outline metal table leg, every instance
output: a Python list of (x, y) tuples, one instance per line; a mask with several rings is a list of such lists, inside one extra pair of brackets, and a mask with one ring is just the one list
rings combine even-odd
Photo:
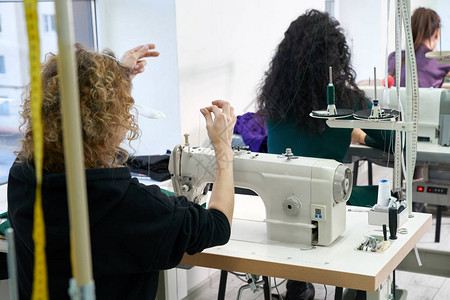
[(442, 218), (442, 206), (440, 205), (437, 206), (436, 221), (435, 239), (436, 244), (437, 243), (441, 242), (440, 241), (441, 222)]
[(367, 162), (368, 164), (368, 184), (369, 186), (373, 185), (373, 173), (372, 162), (368, 160)]
[(358, 160), (353, 163), (353, 186), (356, 186), (357, 185), (357, 181), (359, 165), (359, 160)]
[(264, 286), (264, 299), (266, 300), (270, 300), (272, 299), (271, 294), (271, 287), (269, 278), (267, 276), (263, 276)]
[(342, 300), (343, 298), (343, 287), (335, 287), (335, 298), (333, 299), (338, 300)]
[(220, 281), (218, 295), (218, 300), (223, 300), (225, 299), (225, 295), (227, 279), (228, 272), (224, 270), (221, 270)]

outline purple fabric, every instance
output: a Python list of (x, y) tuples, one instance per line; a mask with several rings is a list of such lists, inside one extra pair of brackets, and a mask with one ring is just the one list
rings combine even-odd
[[(447, 73), (450, 72), (450, 64), (442, 64), (438, 63), (437, 59), (433, 58), (426, 58), (425, 53), (432, 51), (426, 46), (423, 44), (416, 50), (416, 61), (417, 65), (418, 79), (419, 87), (429, 87), (440, 88)], [(395, 51), (389, 55), (388, 62), (388, 72), (391, 76), (393, 74), (395, 67)], [(402, 64), (400, 86), (405, 87), (405, 64)], [(402, 51), (402, 57), (404, 57), (404, 51)]]
[(262, 125), (260, 118), (252, 112), (237, 116), (237, 120), (234, 129), (233, 133), (241, 135), (244, 142), (248, 147), (249, 145), (249, 150), (253, 152), (267, 152), (267, 128), (265, 122)]

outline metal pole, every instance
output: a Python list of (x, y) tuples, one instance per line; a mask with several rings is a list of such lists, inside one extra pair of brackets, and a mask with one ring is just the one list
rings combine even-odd
[(9, 296), (10, 300), (19, 300), (18, 288), (17, 265), (15, 249), (14, 231), (11, 227), (6, 230), (6, 235), (8, 243), (8, 250), (7, 259), (8, 265), (9, 287), (9, 291), (10, 295)]
[(56, 16), (56, 24), (58, 36), (59, 57), (58, 66), (60, 75), (61, 101), (65, 159), (66, 181), (68, 194), (71, 241), (72, 265), (74, 280), (71, 281), (71, 297), (77, 299), (95, 299), (93, 279), (88, 211), (83, 146), (81, 130), (80, 110), (77, 71), (77, 65), (74, 52), (74, 41), (73, 18), (71, 2), (64, 0), (56, 0), (55, 4)]

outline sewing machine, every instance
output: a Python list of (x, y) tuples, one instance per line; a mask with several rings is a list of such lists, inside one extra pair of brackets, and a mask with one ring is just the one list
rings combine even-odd
[[(419, 88), (419, 109), (418, 132), (418, 151), (426, 152), (430, 151), (445, 155), (448, 153), (448, 146), (450, 146), (450, 90), (446, 89), (423, 88)], [(440, 212), (443, 206), (450, 206), (450, 163), (447, 161), (443, 162), (437, 155), (433, 155), (433, 157), (429, 157), (417, 160), (417, 166), (423, 167), (423, 179), (415, 179), (412, 183), (412, 201), (416, 202), (432, 204), (438, 206), (435, 241), (439, 243), (441, 217)], [(390, 101), (389, 105), (384, 101), (382, 96), (379, 97), (382, 107), (397, 108), (397, 101), (396, 88), (389, 88), (389, 95)], [(370, 99), (374, 93), (373, 88), (367, 87), (360, 87)], [(400, 88), (400, 97), (404, 99), (406, 92), (404, 88)], [(379, 87), (376, 94), (383, 95), (384, 87)]]
[[(418, 141), (429, 142), (443, 146), (450, 146), (450, 90), (446, 89), (424, 88), (419, 88), (419, 109), (418, 132)], [(377, 94), (382, 108), (387, 108), (398, 109), (397, 92), (395, 87), (389, 88), (389, 104), (383, 99), (384, 87), (377, 87)], [(374, 95), (374, 87), (362, 86), (360, 88), (365, 92), (366, 96), (372, 99)], [(405, 88), (400, 88), (400, 98), (405, 100), (406, 92)]]
[[(346, 202), (349, 198), (352, 188), (352, 173), (350, 169), (334, 160), (294, 156), (288, 148), (284, 155), (256, 153), (245, 150), (234, 150), (234, 178), (235, 186), (251, 189), (260, 196), (265, 206), (267, 235), (271, 240), (301, 244), (329, 245), (345, 231), (346, 225)], [(187, 146), (176, 146), (171, 155), (169, 166), (175, 194), (185, 196), (190, 200), (200, 204), (204, 203), (209, 186), (215, 179), (215, 154), (213, 149)]]
[(418, 202), (431, 204), (445, 206), (450, 206), (450, 192), (449, 194), (450, 186), (450, 164), (439, 164), (435, 165), (431, 164), (423, 166), (423, 179), (419, 181), (413, 181), (413, 201)]

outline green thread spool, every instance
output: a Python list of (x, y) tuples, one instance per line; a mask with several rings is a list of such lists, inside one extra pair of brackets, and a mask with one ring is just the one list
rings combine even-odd
[(335, 103), (335, 90), (334, 86), (332, 82), (332, 68), (330, 65), (329, 70), (329, 83), (327, 87), (327, 104), (330, 105), (334, 105)]
[(327, 87), (327, 104), (330, 105), (334, 105), (335, 103), (335, 89), (334, 85), (330, 84)]

